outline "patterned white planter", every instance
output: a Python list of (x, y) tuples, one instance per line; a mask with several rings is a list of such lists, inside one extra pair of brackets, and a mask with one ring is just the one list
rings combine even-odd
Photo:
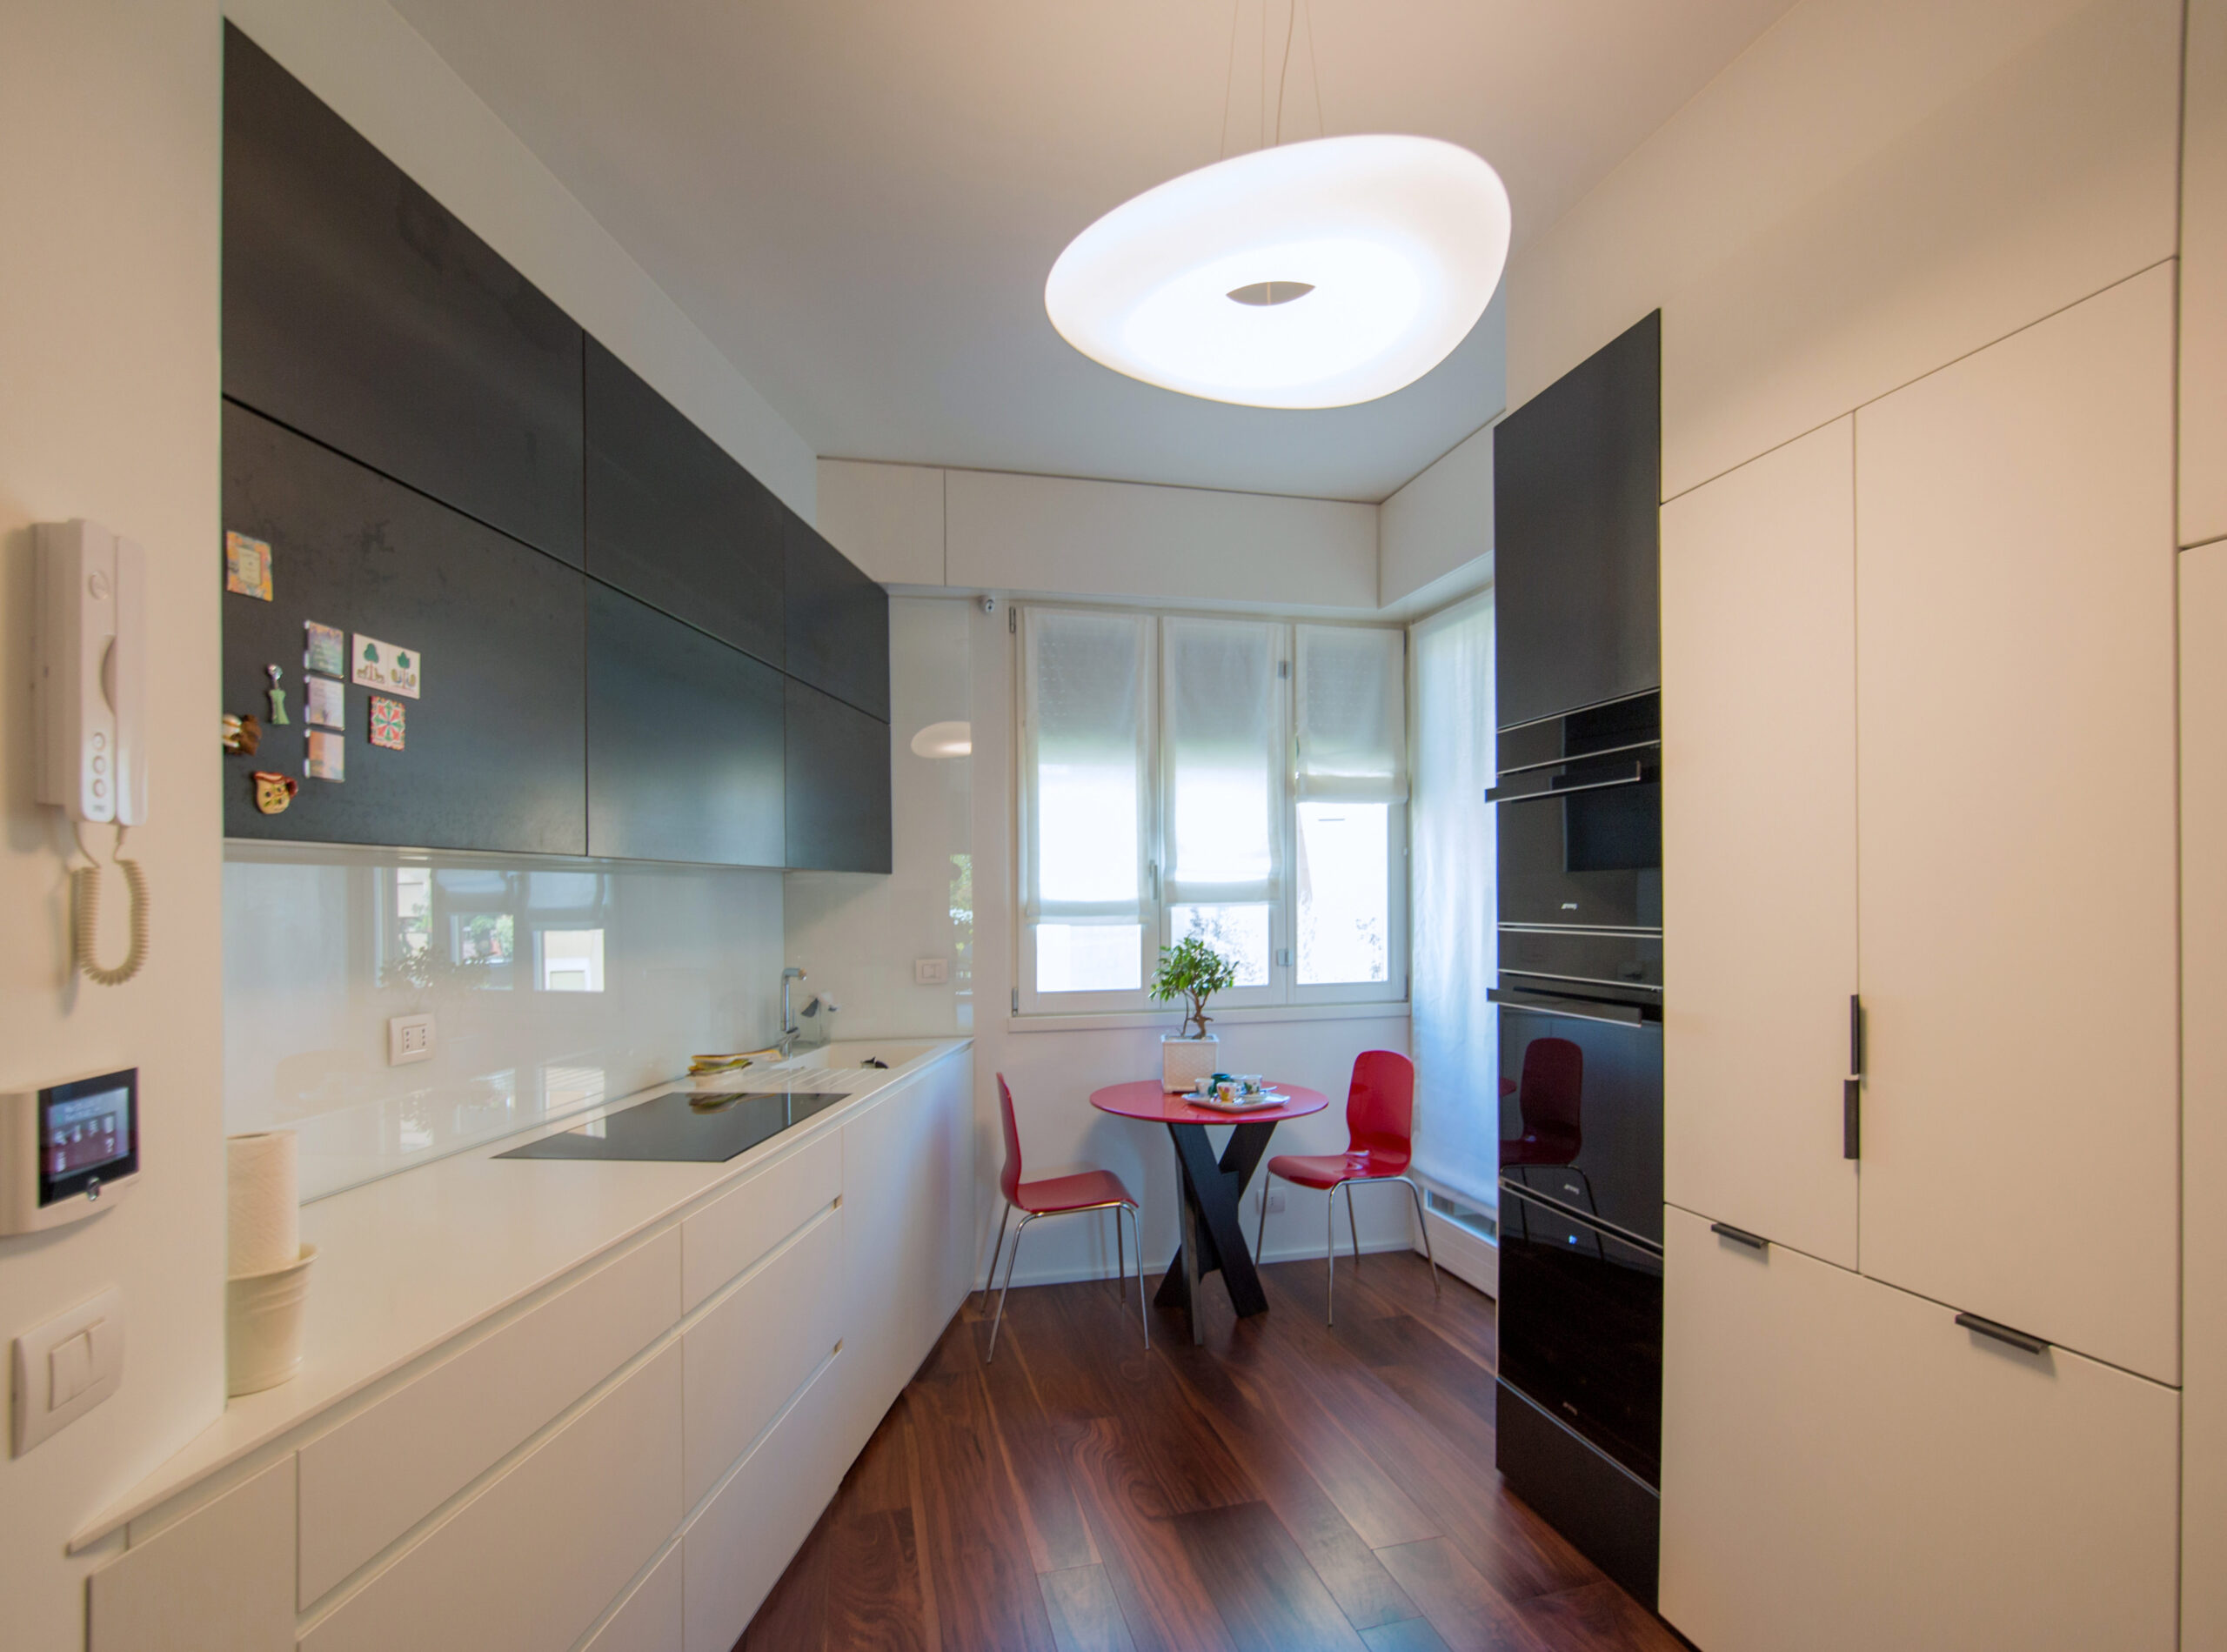
[(1171, 1094), (1192, 1089), (1198, 1080), (1207, 1077), (1219, 1069), (1219, 1035), (1208, 1034), (1202, 1039), (1166, 1035), (1162, 1037), (1164, 1091)]

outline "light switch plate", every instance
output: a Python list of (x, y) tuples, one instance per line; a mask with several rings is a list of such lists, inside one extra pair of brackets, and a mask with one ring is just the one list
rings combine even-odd
[(389, 1018), (389, 1066), (397, 1066), (428, 1060), (434, 1053), (435, 1020), (431, 1013)]
[(948, 980), (948, 960), (942, 958), (921, 958), (915, 960), (913, 967), (915, 984), (926, 986), (946, 985)]
[(122, 1296), (119, 1289), (111, 1287), (89, 1301), (16, 1338), (12, 1346), (12, 1455), (20, 1456), (110, 1396), (120, 1385), (124, 1343)]

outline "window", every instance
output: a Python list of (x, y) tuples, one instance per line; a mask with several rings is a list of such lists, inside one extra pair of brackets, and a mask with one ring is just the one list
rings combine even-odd
[(1042, 1013), (1150, 1007), (1146, 985), (1160, 947), (1187, 935), (1200, 935), (1234, 964), (1237, 984), (1215, 1000), (1225, 1007), (1395, 999), (1405, 993), (1401, 925), (1405, 876), (1406, 712), (1404, 633), (1374, 627), (1304, 625), (1245, 619), (1031, 608), (1020, 614), (1020, 1007)]

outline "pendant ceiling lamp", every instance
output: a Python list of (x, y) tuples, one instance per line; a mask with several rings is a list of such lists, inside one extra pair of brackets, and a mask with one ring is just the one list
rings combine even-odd
[(1499, 284), (1512, 228), (1507, 191), (1491, 165), (1462, 146), (1417, 135), (1334, 136), (1262, 148), (1166, 181), (1110, 211), (1077, 236), (1053, 264), (1046, 284), (1045, 306), (1054, 328), (1076, 349), (1105, 366), (1153, 385), (1207, 399), (1273, 408), (1319, 409), (1368, 402), (1402, 388), (1439, 365), (1472, 329)]

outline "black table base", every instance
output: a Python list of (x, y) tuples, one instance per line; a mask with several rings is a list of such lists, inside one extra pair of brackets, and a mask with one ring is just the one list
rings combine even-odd
[(1167, 1127), (1174, 1145), (1182, 1185), (1180, 1247), (1155, 1296), (1158, 1307), (1183, 1307), (1189, 1317), (1194, 1344), (1203, 1342), (1203, 1323), (1194, 1307), (1200, 1280), (1219, 1270), (1240, 1318), (1264, 1312), (1268, 1305), (1243, 1236), (1240, 1202), (1275, 1129), (1274, 1120), (1237, 1122), (1218, 1162), (1213, 1155), (1205, 1124), (1171, 1122)]

